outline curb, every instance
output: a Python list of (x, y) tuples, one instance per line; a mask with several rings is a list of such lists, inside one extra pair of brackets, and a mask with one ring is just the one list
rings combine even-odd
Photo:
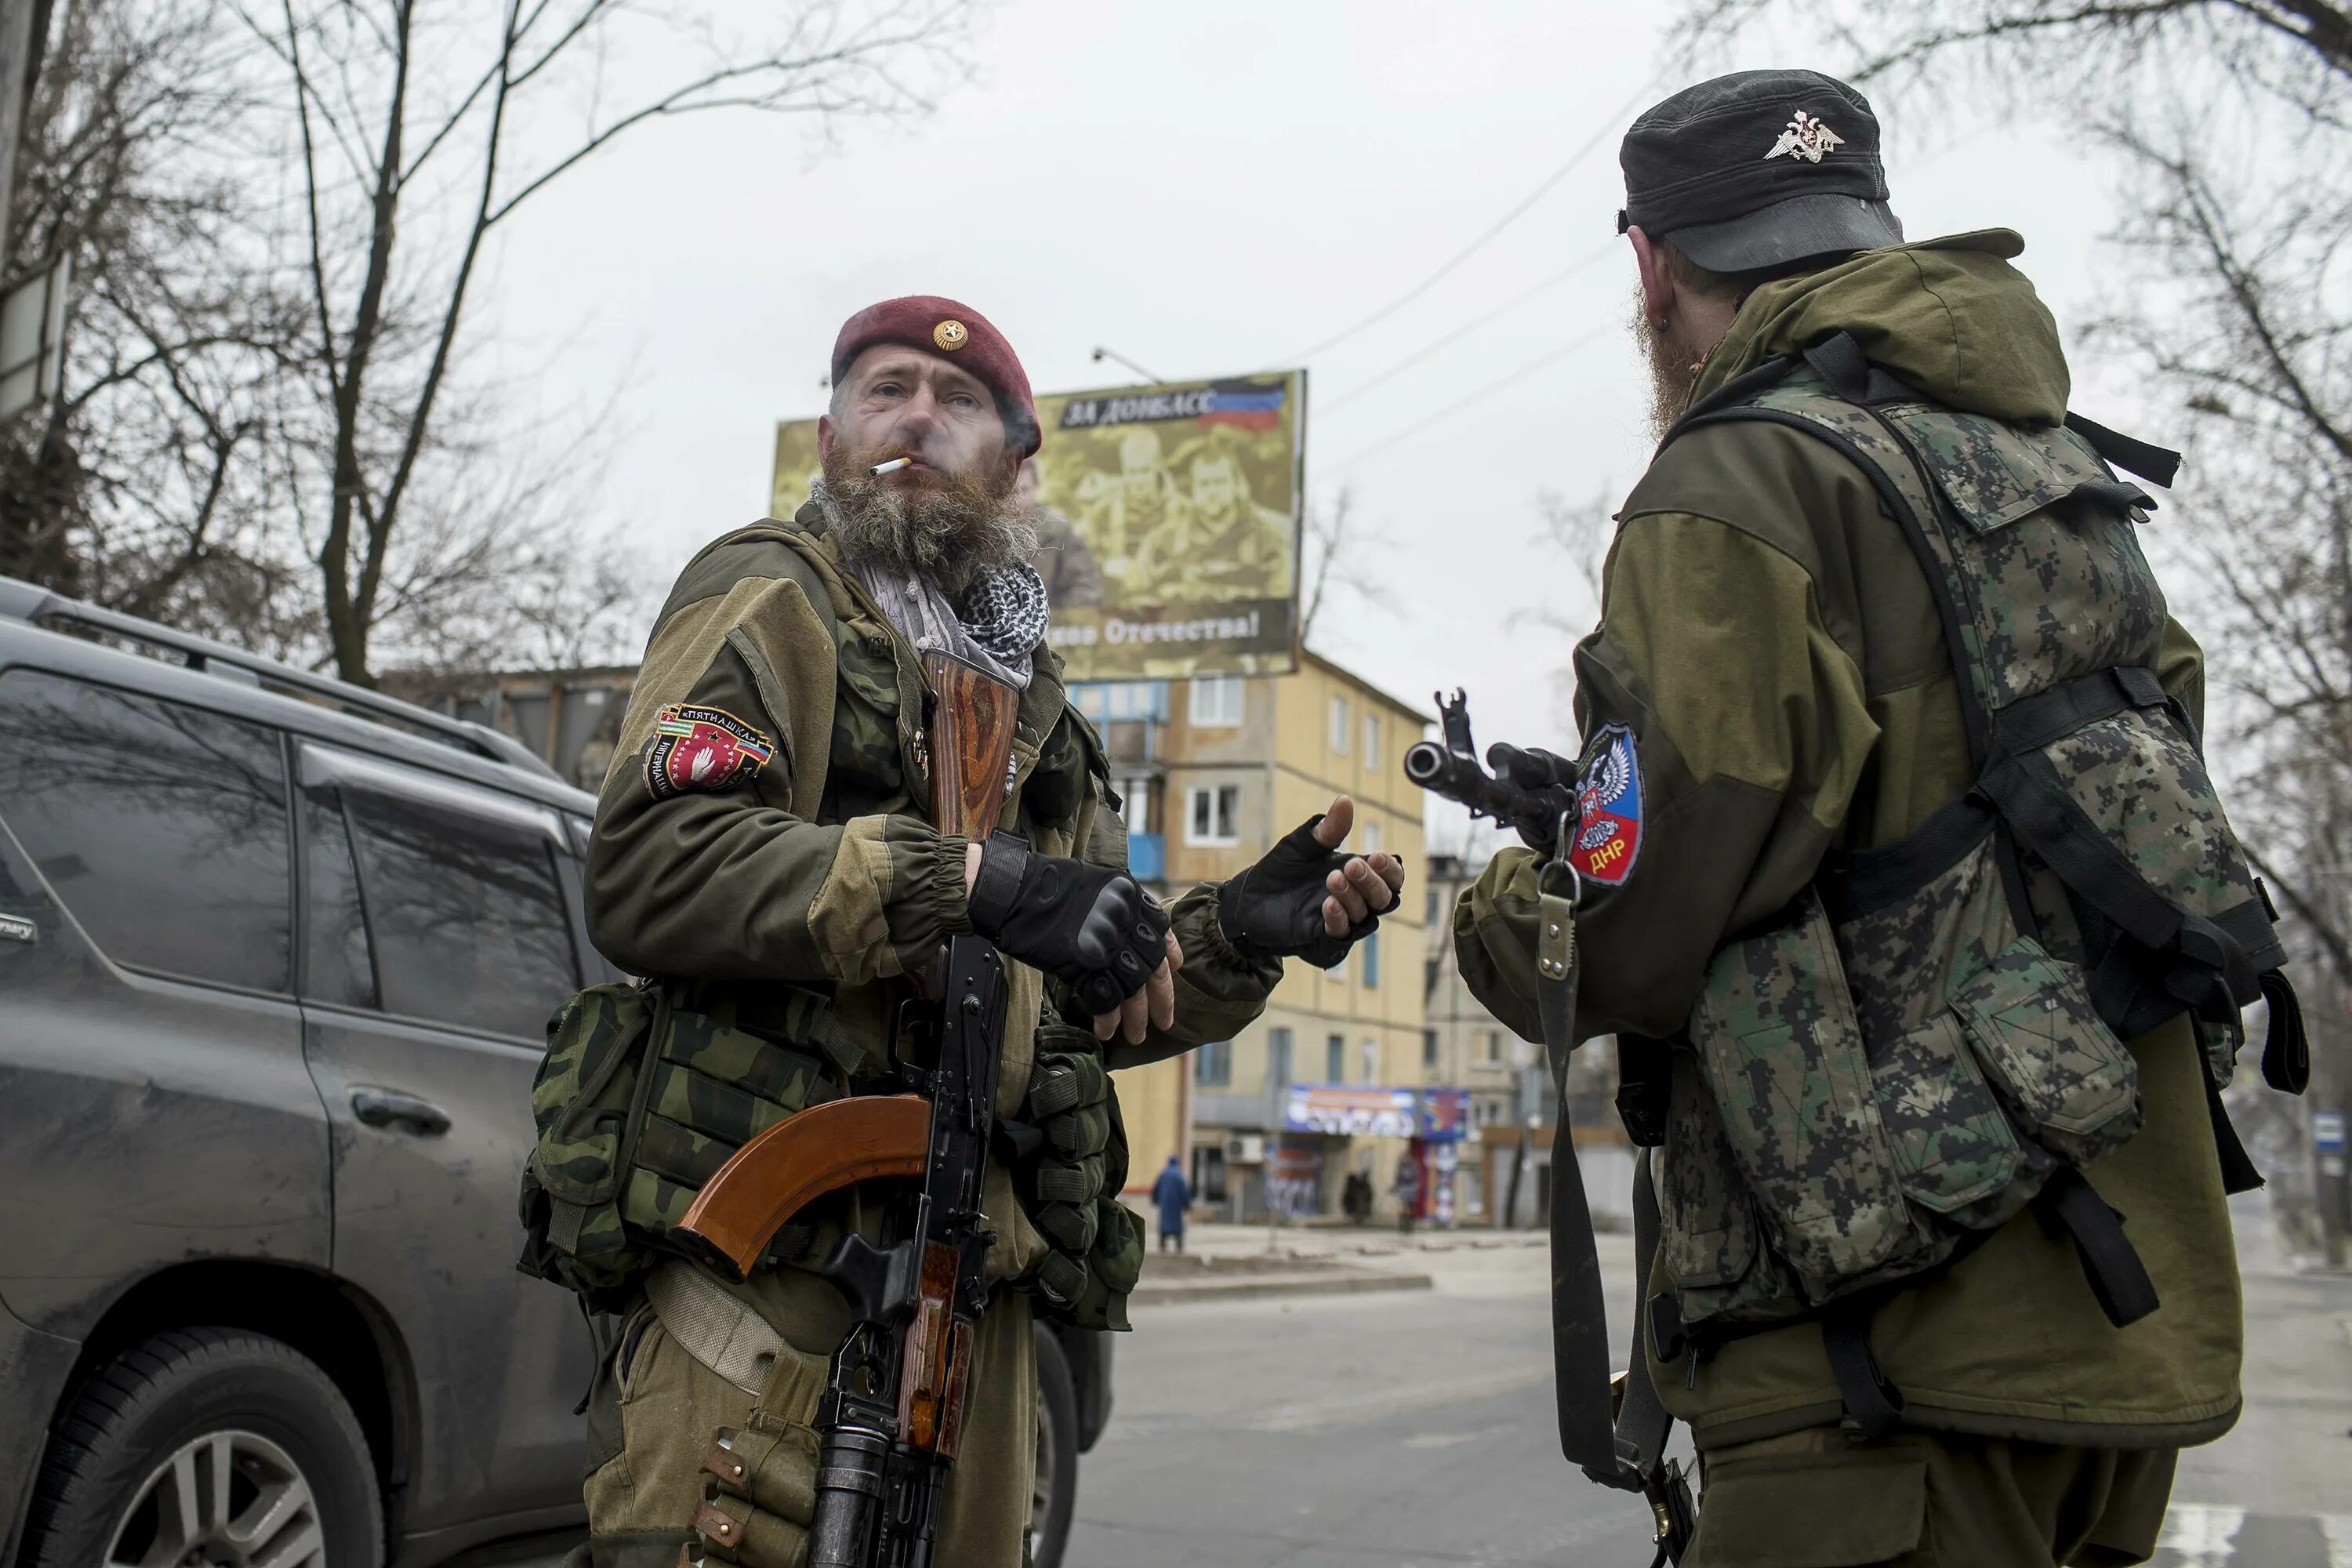
[(1330, 1295), (1432, 1289), (1434, 1283), (1429, 1275), (1366, 1271), (1360, 1273), (1318, 1273), (1180, 1284), (1139, 1284), (1128, 1300), (1130, 1306), (1164, 1305), (1191, 1302), (1295, 1296)]

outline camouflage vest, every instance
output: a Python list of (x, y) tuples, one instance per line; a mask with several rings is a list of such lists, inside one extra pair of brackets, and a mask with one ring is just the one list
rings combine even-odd
[[(887, 1019), (903, 987), (880, 985), (853, 998), (781, 982), (664, 981), (657, 984), (605, 984), (575, 995), (549, 1021), (550, 1047), (536, 1078), (532, 1104), (540, 1139), (526, 1172), (520, 1203), (527, 1239), (520, 1268), (579, 1291), (593, 1305), (624, 1300), (659, 1254), (701, 1186), (749, 1139), (809, 1105), (850, 1092), (863, 1076), (885, 1070)], [(762, 538), (793, 550), (794, 574), (834, 637), (837, 662), (832, 738), (816, 821), (898, 812), (923, 814), (929, 788), (924, 684), (879, 611), (849, 582), (804, 525), (770, 521), (733, 532), (709, 548)], [(1066, 705), (1051, 670), (1039, 671), (1038, 700), (1062, 703), (1018, 796), (1020, 822), (1043, 845), (1075, 818), (1090, 773), (1107, 781), (1107, 764), (1087, 722)], [(779, 1256), (794, 1257), (814, 1233), (789, 1226), (779, 1237)]]
[(1946, 1266), (2031, 1204), (2067, 1229), (2109, 1318), (2128, 1322), (2158, 1304), (2121, 1226), (2078, 1173), (2136, 1132), (2142, 1116), (2135, 1060), (2120, 1043), (2188, 1011), (2204, 1045), (2209, 1102), (2230, 1190), (2260, 1183), (2221, 1109), (2248, 1002), (2272, 999), (2265, 1078), (2298, 1089), (2308, 1065), (2267, 897), (2225, 819), (2189, 718), (2155, 675), (2166, 605), (2135, 534), (2152, 500), (2108, 468), (2102, 452), (2168, 481), (2171, 457), (2073, 418), (2056, 426), (2006, 424), (1935, 405), (1874, 366), (1843, 336), (1743, 376), (1694, 409), (1676, 431), (1730, 419), (1773, 420), (1830, 443), (1870, 478), (1935, 590), (1979, 773), (1972, 788), (1896, 844), (1832, 856), (1791, 909), (1717, 951), (1672, 1067), (1657, 1187), (1661, 1244), (1679, 1312), (1651, 1312), (1657, 1352), (1819, 1315), (1851, 1409), (1872, 1397), (1874, 1364), (1839, 1365), (1839, 1325), (1864, 1322), (1873, 1303)]

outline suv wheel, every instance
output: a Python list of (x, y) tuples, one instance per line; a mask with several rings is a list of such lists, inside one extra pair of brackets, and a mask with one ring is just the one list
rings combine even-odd
[(27, 1521), (21, 1563), (31, 1568), (353, 1568), (382, 1563), (383, 1518), (369, 1449), (348, 1404), (323, 1371), (282, 1342), (241, 1331), (205, 1328), (162, 1333), (110, 1362), (80, 1388), (52, 1431)]
[(1031, 1528), (1033, 1568), (1059, 1568), (1072, 1521), (1077, 1477), (1077, 1423), (1075, 1388), (1069, 1365), (1056, 1336), (1042, 1322), (1034, 1329), (1038, 1384), (1037, 1429)]

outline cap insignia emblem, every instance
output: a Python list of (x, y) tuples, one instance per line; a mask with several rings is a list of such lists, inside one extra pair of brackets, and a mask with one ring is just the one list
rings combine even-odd
[(1832, 150), (1844, 141), (1820, 120), (1800, 110), (1765, 157), (1766, 161), (1784, 155), (1790, 155), (1816, 164)]
[(951, 352), (958, 350), (966, 344), (970, 337), (969, 329), (962, 321), (953, 319), (945, 319), (936, 323), (932, 334), (933, 342), (941, 350)]

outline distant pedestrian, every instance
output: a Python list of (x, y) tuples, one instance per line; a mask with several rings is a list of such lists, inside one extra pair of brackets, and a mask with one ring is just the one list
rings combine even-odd
[(1186, 1210), (1192, 1198), (1192, 1191), (1176, 1156), (1171, 1154), (1155, 1182), (1151, 1194), (1158, 1210), (1160, 1247), (1162, 1251), (1170, 1249), (1171, 1243), (1175, 1251), (1182, 1253)]
[(1406, 1235), (1412, 1234), (1420, 1205), (1423, 1184), (1420, 1162), (1411, 1152), (1400, 1156), (1392, 1189), (1398, 1200), (1400, 1232)]
[(1361, 1226), (1368, 1223), (1373, 1205), (1372, 1184), (1368, 1174), (1360, 1171), (1349, 1173), (1344, 1184), (1342, 1201), (1343, 1211), (1352, 1225)]

